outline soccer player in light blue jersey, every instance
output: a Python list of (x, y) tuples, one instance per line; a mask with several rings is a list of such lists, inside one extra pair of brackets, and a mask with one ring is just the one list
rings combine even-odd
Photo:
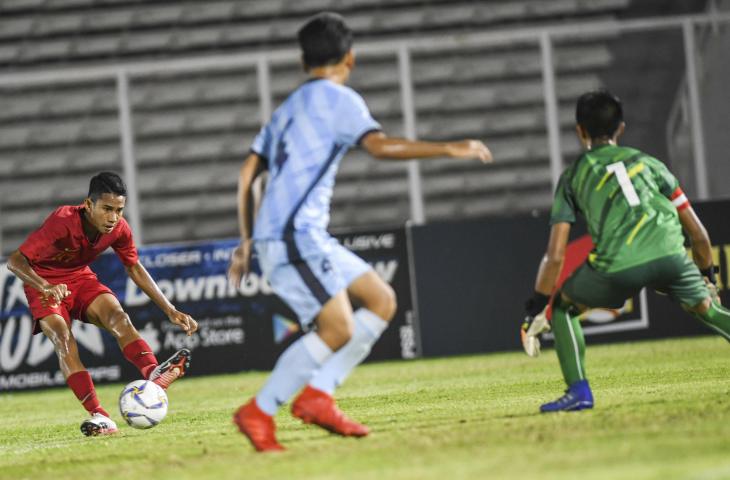
[[(368, 428), (346, 417), (336, 406), (332, 394), (357, 365), (364, 360), (396, 311), (394, 291), (361, 259), (343, 247), (327, 233), (330, 205), (338, 164), (349, 148), (360, 145), (376, 158), (407, 159), (447, 156), (491, 162), (491, 153), (482, 142), (474, 140), (444, 143), (423, 142), (387, 137), (373, 118), (361, 96), (345, 84), (354, 65), (352, 32), (339, 14), (321, 13), (310, 19), (298, 32), (304, 67), (311, 78), (291, 93), (256, 137), (240, 172), (238, 201), (242, 243), (234, 254), (229, 271), (230, 280), (237, 285), (249, 269), (251, 251), (255, 248), (263, 274), (275, 292), (294, 310), (307, 333), (288, 348), (279, 358), (267, 382), (257, 395), (235, 412), (234, 421), (258, 451), (284, 450), (276, 439), (273, 418), (280, 406), (305, 387), (292, 405), (292, 413), (306, 423), (313, 423), (339, 435), (361, 437), (370, 433)], [(261, 168), (267, 171), (268, 179), (253, 225), (252, 182)], [(363, 306), (354, 312), (350, 299)]]

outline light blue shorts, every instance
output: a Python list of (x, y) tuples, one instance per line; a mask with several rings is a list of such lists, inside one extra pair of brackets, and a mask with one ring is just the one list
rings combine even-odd
[(313, 322), (326, 302), (336, 294), (345, 289), (356, 279), (371, 269), (370, 265), (332, 238), (320, 249), (315, 250), (311, 249), (301, 258), (289, 261), (292, 256), (284, 241), (255, 241), (254, 246), (262, 273), (274, 291), (297, 315), (302, 326), (306, 328)]

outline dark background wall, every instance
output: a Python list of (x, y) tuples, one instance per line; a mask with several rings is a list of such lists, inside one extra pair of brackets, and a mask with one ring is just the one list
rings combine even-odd
[[(524, 315), (522, 302), (532, 294), (538, 264), (546, 248), (549, 228), (547, 215), (543, 213), (532, 216), (487, 219), (479, 221), (434, 224), (414, 228), (412, 232), (418, 310), (423, 356), (436, 356), (520, 349), (519, 326)], [(649, 327), (616, 333), (589, 335), (588, 343), (637, 340), (712, 333), (667, 298), (650, 291), (647, 295)], [(726, 304), (729, 300), (727, 271), (730, 260), (730, 201), (695, 204), (695, 209), (707, 228), (718, 256), (716, 262), (721, 268), (721, 293)], [(581, 226), (576, 226), (576, 233), (582, 233)]]

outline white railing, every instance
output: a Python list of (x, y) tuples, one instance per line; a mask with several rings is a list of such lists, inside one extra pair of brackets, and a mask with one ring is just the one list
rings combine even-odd
[[(363, 42), (355, 46), (359, 56), (376, 56), (394, 53), (398, 60), (401, 106), (405, 136), (414, 138), (416, 134), (417, 120), (413, 97), (410, 59), (413, 52), (441, 49), (503, 45), (518, 42), (534, 43), (540, 50), (542, 57), (542, 78), (545, 96), (545, 106), (549, 145), (551, 178), (554, 186), (563, 167), (553, 55), (553, 44), (557, 40), (605, 35), (675, 29), (682, 30), (686, 62), (686, 77), (689, 88), (695, 172), (697, 176), (699, 199), (707, 198), (707, 172), (705, 158), (694, 45), (694, 28), (700, 25), (716, 25), (730, 22), (730, 13), (714, 10), (706, 14), (657, 18), (582, 22), (570, 25), (531, 27), (454, 35), (428, 36), (398, 41)], [(272, 95), (270, 81), (270, 69), (272, 65), (297, 63), (300, 53), (294, 49), (278, 49), (263, 53), (222, 54), (161, 61), (122, 62), (112, 66), (77, 67), (40, 71), (0, 74), (0, 87), (71, 83), (93, 80), (110, 79), (116, 81), (118, 96), (119, 124), (124, 171), (129, 190), (130, 219), (141, 243), (143, 239), (139, 208), (133, 128), (134, 116), (129, 99), (129, 81), (135, 77), (161, 73), (227, 70), (248, 67), (256, 68), (257, 75), (260, 116), (262, 123), (270, 117), (272, 110)], [(414, 161), (409, 167), (409, 184), (412, 222), (423, 223), (425, 219), (419, 167)]]

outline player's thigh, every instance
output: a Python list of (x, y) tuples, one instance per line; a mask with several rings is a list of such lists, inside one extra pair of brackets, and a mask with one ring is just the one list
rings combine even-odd
[(68, 357), (72, 360), (78, 358), (78, 354), (77, 345), (71, 329), (71, 322), (67, 319), (57, 314), (50, 314), (38, 320), (38, 324), (42, 332), (52, 343), (56, 352), (61, 360)]
[(41, 330), (48, 339), (55, 345), (72, 338), (71, 327), (71, 323), (64, 317), (58, 314), (51, 314), (37, 320)]
[(357, 305), (361, 305), (374, 313), (384, 320), (389, 321), (393, 316), (397, 307), (395, 294), (392, 288), (372, 270), (368, 270), (350, 283), (347, 289), (349, 295)]
[(72, 294), (73, 300), (70, 313), (72, 317), (80, 320), (84, 322), (94, 323), (98, 326), (104, 326), (99, 322), (101, 318), (116, 310), (121, 310), (121, 306), (111, 290), (99, 281), (95, 274), (88, 274), (75, 279), (68, 285), (72, 290)]
[(352, 252), (337, 243), (329, 256), (333, 265), (342, 277), (347, 285), (347, 292), (353, 302), (372, 311), (382, 318), (390, 320), (395, 312), (396, 306), (396, 296), (390, 285), (379, 277), (368, 263)]
[(33, 334), (37, 334), (42, 331), (41, 320), (47, 317), (55, 315), (63, 319), (70, 329), (71, 317), (70, 313), (71, 305), (71, 301), (68, 297), (58, 304), (51, 304), (43, 298), (40, 292), (28, 286), (24, 286), (25, 294), (28, 301), (28, 305), (32, 318), (34, 319)]
[(105, 329), (110, 332), (116, 337), (127, 335), (136, 331), (129, 318), (126, 314), (117, 298), (112, 293), (103, 293), (96, 296), (85, 309), (85, 318), (88, 322)]
[(670, 297), (686, 308), (694, 307), (702, 303), (711, 296), (700, 270), (687, 255), (675, 255), (655, 261), (656, 278), (652, 282), (652, 287), (669, 294)]
[(638, 290), (632, 285), (626, 285), (616, 280), (612, 275), (597, 271), (588, 264), (586, 262), (568, 278), (562, 287), (562, 291), (573, 303), (590, 308), (619, 308), (623, 306), (626, 300), (635, 294)]
[(281, 263), (274, 265), (266, 265), (265, 276), (273, 291), (294, 311), (303, 327), (307, 330), (331, 299), (341, 292), (349, 305), (346, 294), (347, 285), (337, 269), (333, 268), (328, 257), (324, 255), (306, 259), (300, 259), (291, 263)]

